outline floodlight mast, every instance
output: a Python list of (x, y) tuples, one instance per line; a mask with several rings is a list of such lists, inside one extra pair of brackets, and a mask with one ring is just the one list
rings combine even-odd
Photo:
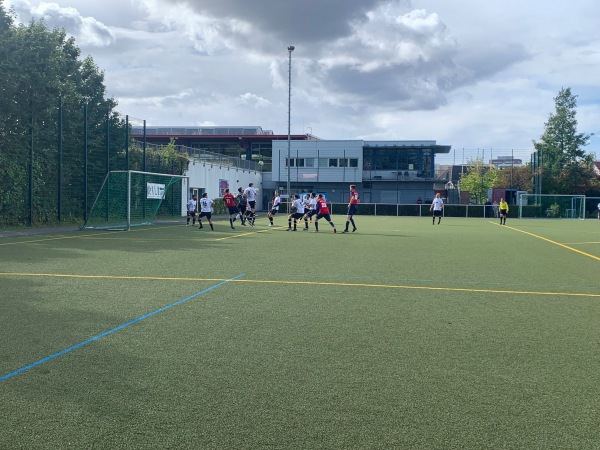
[(291, 205), (291, 185), (290, 181), (291, 149), (291, 79), (292, 57), (292, 53), (295, 49), (295, 46), (292, 45), (287, 48), (289, 57), (288, 72), (288, 136), (287, 159), (286, 163), (287, 167), (287, 186), (288, 208), (288, 213), (292, 212), (291, 211), (290, 207)]

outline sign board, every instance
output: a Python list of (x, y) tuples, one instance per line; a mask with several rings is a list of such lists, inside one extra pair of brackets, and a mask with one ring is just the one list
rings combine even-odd
[(165, 185), (163, 184), (151, 183), (147, 183), (147, 199), (164, 199), (165, 193)]

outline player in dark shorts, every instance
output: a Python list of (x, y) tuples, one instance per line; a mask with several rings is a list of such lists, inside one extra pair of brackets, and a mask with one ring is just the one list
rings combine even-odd
[[(293, 212), (288, 216), (288, 226), (287, 231), (297, 231), (297, 223), (298, 219), (301, 219), (304, 215), (304, 205), (298, 194), (294, 194), (294, 199), (291, 208)], [(292, 219), (293, 221), (293, 230), (292, 227)]]
[(350, 185), (350, 198), (348, 208), (344, 233), (348, 233), (349, 229), (349, 224), (351, 223), (353, 227), (352, 232), (356, 232), (357, 228), (354, 221), (353, 216), (356, 212), (358, 208), (359, 199), (359, 195), (356, 189), (356, 185)]
[(273, 217), (278, 213), (280, 205), (281, 200), (280, 199), (279, 192), (275, 190), (274, 195), (274, 196), (272, 200), (272, 205), (271, 209), (267, 215), (269, 222), (270, 222), (268, 226), (270, 227), (274, 226)]
[(331, 220), (330, 213), (327, 203), (322, 194), (318, 194), (317, 201), (317, 208), (318, 212), (315, 218), (315, 232), (319, 232), (318, 224), (318, 220), (322, 218), (328, 221), (333, 230), (335, 234), (337, 231), (334, 224)]
[(229, 214), (230, 228), (235, 229), (233, 223), (236, 219), (236, 215), (238, 214), (239, 210), (236, 204), (234, 196), (229, 191), (227, 188), (223, 197), (223, 201), (225, 205), (228, 209)]
[(246, 210), (248, 205), (247, 199), (243, 193), (242, 187), (238, 188), (238, 193), (237, 197), (238, 203), (239, 216), (241, 221), (242, 226), (246, 226), (245, 219)]
[(307, 202), (305, 202), (305, 214), (303, 217), (305, 224), (304, 230), (309, 230), (309, 219), (312, 223), (313, 218), (317, 213), (317, 201), (315, 193), (311, 193)]

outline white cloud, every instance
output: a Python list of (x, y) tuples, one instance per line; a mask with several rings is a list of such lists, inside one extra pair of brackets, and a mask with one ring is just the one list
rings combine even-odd
[(82, 47), (99, 47), (108, 46), (114, 42), (114, 38), (109, 28), (99, 21), (92, 17), (84, 17), (74, 7), (63, 7), (56, 3), (50, 2), (41, 2), (34, 4), (25, 0), (18, 0), (11, 3), (15, 10), (22, 15), (28, 15), (37, 21), (42, 20), (52, 26), (64, 28), (77, 38), (77, 44)]
[[(598, 132), (600, 117), (599, 74), (600, 54), (599, 2), (592, 0), (573, 0), (569, 3), (513, 0), (486, 3), (478, 0), (305, 0), (301, 2), (262, 0), (259, 4), (242, 0), (106, 0), (94, 3), (88, 0), (5, 0), (5, 7), (14, 6), (22, 22), (43, 18), (50, 27), (59, 26), (74, 36), (84, 55), (91, 55), (106, 77), (107, 92), (118, 100), (120, 111), (158, 125), (211, 124), (216, 125), (257, 124), (283, 134), (287, 133), (288, 45), (294, 45), (292, 78), (292, 133), (308, 131), (322, 138), (431, 139), (460, 148), (530, 149), (532, 139), (538, 139), (548, 116), (554, 109), (553, 98), (562, 87), (570, 87), (578, 97), (580, 132)], [(600, 149), (600, 135), (593, 138), (590, 150)]]

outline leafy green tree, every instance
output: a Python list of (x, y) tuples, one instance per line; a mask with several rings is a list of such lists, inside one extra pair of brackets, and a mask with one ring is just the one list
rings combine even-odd
[[(42, 21), (16, 26), (12, 13), (6, 11), (0, 0), (0, 134), (0, 223), (15, 225), (26, 223), (29, 216), (29, 172), (33, 169), (34, 222), (42, 223), (56, 221), (58, 206), (58, 187), (60, 178), (62, 195), (61, 210), (78, 221), (83, 216), (84, 196), (88, 191), (88, 200), (95, 195), (95, 188), (102, 180), (107, 169), (107, 150), (112, 161), (125, 145), (125, 123), (114, 110), (116, 102), (106, 96), (103, 74), (90, 58), (80, 59), (80, 51), (73, 38), (68, 38), (64, 29), (49, 30)], [(84, 131), (84, 105), (87, 105), (87, 134)], [(86, 172), (96, 176), (84, 184)], [(58, 149), (62, 147), (60, 171)], [(59, 123), (62, 123), (61, 137), (59, 146)], [(59, 122), (59, 108), (63, 113)], [(62, 98), (62, 108), (58, 107)], [(87, 165), (85, 151), (87, 147)]]
[(562, 88), (555, 98), (555, 112), (550, 114), (539, 142), (533, 141), (534, 147), (537, 153), (537, 159), (541, 161), (536, 174), (542, 178), (542, 193), (555, 194), (569, 194), (584, 193), (597, 183), (593, 168), (593, 155), (585, 152), (583, 148), (588, 144), (591, 135), (578, 132), (576, 116), (577, 96), (573, 95), (570, 88)]
[(502, 168), (497, 171), (497, 177), (493, 187), (496, 188), (517, 188), (522, 191), (533, 192), (532, 173), (531, 165), (528, 164), (524, 166), (517, 166), (510, 168)]
[(482, 204), (484, 203), (487, 197), (488, 189), (494, 187), (498, 176), (498, 169), (484, 164), (482, 157), (468, 162), (469, 167), (466, 173), (462, 175), (459, 181), (459, 186), (461, 191), (469, 191), (471, 198), (475, 200), (475, 203)]

